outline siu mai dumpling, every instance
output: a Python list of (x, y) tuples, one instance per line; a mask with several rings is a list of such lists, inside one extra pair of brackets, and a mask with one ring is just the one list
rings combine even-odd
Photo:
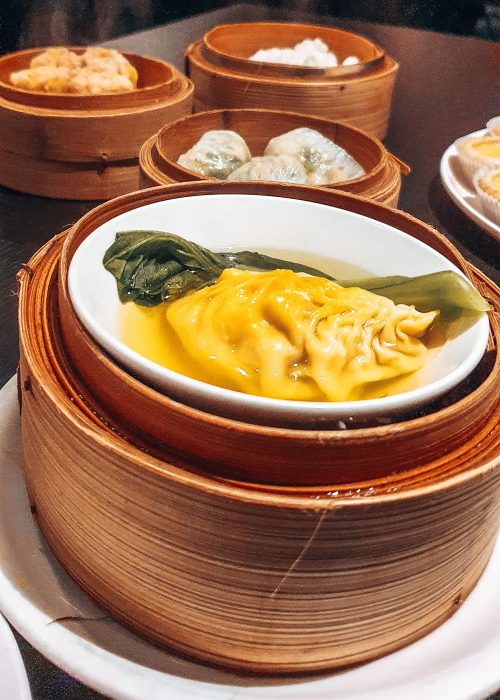
[(255, 157), (245, 164), (240, 167), (229, 175), (228, 180), (256, 180), (303, 184), (307, 184), (307, 174), (302, 164), (297, 158), (287, 155), (267, 156)]
[(338, 60), (336, 54), (329, 50), (328, 46), (319, 38), (305, 39), (297, 44), (292, 48), (279, 48), (275, 47), (268, 49), (261, 49), (248, 58), (250, 60), (270, 63), (274, 63), (321, 68), (338, 67)]
[(61, 93), (98, 94), (130, 91), (137, 87), (138, 74), (136, 69), (126, 58), (116, 50), (99, 47), (88, 48), (83, 54), (78, 54), (63, 47), (52, 47), (43, 51), (31, 60), (29, 69), (11, 73), (10, 80), (15, 86), (30, 90)]
[(227, 268), (215, 284), (187, 295), (165, 306), (167, 323), (176, 335), (186, 356), (190, 358), (196, 370), (194, 375), (209, 383), (255, 395), (291, 400), (347, 401), (385, 395), (388, 391), (385, 383), (420, 369), (426, 360), (427, 348), (421, 339), (436, 316), (436, 311), (421, 313), (411, 306), (396, 304), (388, 299), (357, 287), (345, 288), (325, 278), (300, 275), (289, 270), (258, 272)]
[(307, 174), (307, 183), (314, 185), (322, 185), (355, 179), (364, 175), (364, 169), (347, 151), (317, 131), (306, 127), (301, 127), (276, 137), (270, 140), (264, 152), (265, 156), (287, 155), (297, 158), (302, 164)]
[(235, 132), (230, 130), (212, 130), (205, 133), (194, 146), (178, 158), (178, 164), (187, 169), (209, 178), (225, 179), (235, 170), (250, 160), (251, 155), (247, 145), (243, 138)]

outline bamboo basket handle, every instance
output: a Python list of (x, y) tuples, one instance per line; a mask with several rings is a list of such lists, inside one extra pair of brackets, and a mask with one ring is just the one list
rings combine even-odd
[(404, 175), (408, 175), (411, 171), (411, 170), (410, 166), (393, 154), (389, 152), (388, 151), (388, 156), (392, 159), (399, 168), (403, 176)]
[(44, 254), (49, 255), (52, 249), (59, 246), (61, 240), (65, 237), (72, 226), (71, 224), (64, 227), (59, 233), (55, 235), (40, 249), (33, 255), (27, 263), (21, 263), (20, 267), (16, 275), (17, 291), (17, 296), (19, 296), (20, 289), (23, 285), (27, 285), (34, 274), (39, 255), (42, 250)]
[(495, 339), (494, 329), (498, 331), (500, 328), (500, 307), (499, 300), (500, 290), (494, 282), (486, 277), (482, 272), (470, 263), (467, 263), (467, 270), (470, 277), (480, 293), (488, 302), (492, 308), (489, 314), (490, 322), (491, 326), (488, 340), (487, 351), (491, 351), (496, 350), (497, 346)]

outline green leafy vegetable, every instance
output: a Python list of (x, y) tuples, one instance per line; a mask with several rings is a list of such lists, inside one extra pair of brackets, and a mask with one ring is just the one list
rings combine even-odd
[[(132, 301), (144, 306), (155, 306), (164, 301), (174, 300), (187, 293), (215, 283), (223, 270), (229, 268), (236, 268), (260, 270), (287, 269), (333, 280), (330, 275), (308, 266), (267, 256), (257, 252), (245, 251), (216, 253), (174, 234), (157, 231), (126, 231), (117, 233), (115, 241), (106, 252), (103, 259), (104, 266), (116, 278), (119, 296), (121, 302)], [(438, 309), (445, 315), (452, 316), (458, 311), (471, 313), (489, 311), (489, 305), (466, 279), (452, 271), (444, 271), (416, 277), (392, 276), (339, 281), (342, 286), (357, 286), (391, 299), (396, 303), (413, 305), (422, 312)]]
[(373, 286), (364, 287), (391, 299), (397, 304), (413, 305), (420, 311), (424, 312), (439, 309), (443, 311), (453, 308), (458, 308), (464, 311), (476, 312), (489, 311), (489, 305), (477, 291), (465, 278), (450, 270), (446, 270), (412, 278), (401, 278), (394, 283), (394, 278), (378, 278)]
[(173, 300), (187, 293), (214, 283), (225, 268), (237, 268), (261, 270), (286, 269), (332, 279), (329, 275), (307, 266), (282, 260), (251, 251), (212, 253), (207, 249), (173, 234), (156, 231), (127, 231), (117, 233), (115, 241), (105, 253), (103, 263), (106, 269), (113, 274), (117, 281), (119, 297), (121, 302), (132, 301), (145, 306), (154, 306), (164, 301)]
[(415, 277), (395, 276), (338, 281), (343, 287), (356, 286), (373, 292), (390, 299), (398, 304), (414, 305), (417, 310), (424, 312), (439, 309), (443, 315), (450, 318), (456, 315), (456, 311), (473, 313), (484, 312), (490, 309), (489, 305), (477, 291), (465, 278), (451, 270), (446, 270)]

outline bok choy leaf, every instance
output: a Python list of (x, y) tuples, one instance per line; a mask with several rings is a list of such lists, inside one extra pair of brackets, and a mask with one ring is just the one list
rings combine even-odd
[[(124, 231), (116, 234), (115, 242), (108, 248), (103, 259), (104, 266), (116, 279), (119, 297), (122, 302), (131, 301), (144, 306), (156, 306), (162, 302), (176, 299), (187, 293), (215, 283), (223, 270), (227, 268), (238, 268), (258, 270), (287, 269), (333, 280), (330, 275), (311, 267), (250, 251), (226, 252), (216, 253), (174, 234), (158, 231)], [(337, 281), (341, 285), (347, 287), (357, 286), (391, 299), (396, 303), (412, 305), (423, 312), (437, 309), (448, 315), (457, 311), (470, 313), (488, 311), (489, 305), (466, 279), (453, 271), (448, 270), (416, 277), (394, 276)]]

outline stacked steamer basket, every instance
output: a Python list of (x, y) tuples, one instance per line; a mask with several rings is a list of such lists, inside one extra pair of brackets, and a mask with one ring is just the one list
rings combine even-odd
[[(143, 143), (165, 123), (191, 112), (193, 85), (176, 68), (160, 60), (127, 53), (123, 54), (138, 72), (138, 87), (129, 92), (89, 95), (63, 94), (31, 91), (15, 87), (10, 82), (11, 73), (28, 67), (32, 59), (40, 53), (42, 49), (29, 49), (0, 57), (0, 184), (31, 194), (64, 199), (103, 200), (138, 189), (139, 183), (138, 153)], [(78, 54), (85, 49), (71, 48)]]
[[(344, 120), (378, 138), (383, 138), (386, 134), (392, 95), (398, 64), (371, 41), (354, 34), (322, 26), (281, 23), (248, 23), (216, 26), (199, 41), (189, 46), (186, 53), (188, 73), (195, 86), (194, 111), (218, 108), (265, 108), (281, 110), (293, 110), (333, 120)], [(342, 60), (353, 54), (360, 59), (358, 64), (325, 69), (250, 61), (249, 57), (259, 50), (274, 47), (292, 47), (303, 39), (319, 38)]]
[(246, 141), (252, 156), (261, 156), (269, 140), (274, 137), (301, 127), (314, 129), (346, 150), (364, 169), (365, 175), (350, 181), (337, 182), (329, 187), (364, 196), (390, 206), (397, 206), (401, 183), (401, 175), (409, 172), (408, 167), (388, 152), (377, 139), (349, 125), (296, 113), (259, 109), (233, 109), (201, 112), (180, 119), (167, 125), (145, 143), (140, 151), (141, 184), (145, 187), (171, 183), (206, 179), (200, 175), (184, 168), (177, 163), (179, 156), (189, 150), (208, 130), (233, 130)]
[[(208, 662), (264, 673), (284, 673), (337, 668), (381, 656), (418, 639), (454, 613), (474, 586), (490, 556), (499, 526), (500, 486), (498, 443), (497, 383), (500, 372), (499, 289), (465, 262), (453, 246), (430, 227), (398, 211), (343, 193), (321, 189), (265, 184), (197, 182), (137, 192), (98, 207), (36, 254), (19, 275), (21, 360), (19, 379), (26, 480), (41, 528), (58, 559), (85, 590), (125, 624), (158, 643)], [(163, 396), (117, 366), (88, 335), (72, 307), (67, 286), (68, 267), (77, 247), (101, 224), (140, 205), (220, 192), (297, 198), (349, 210), (394, 226), (438, 250), (468, 275), (492, 304), (490, 346), (475, 371), (454, 393), (425, 413), (391, 425), (342, 430), (313, 430), (269, 427), (205, 413)]]

